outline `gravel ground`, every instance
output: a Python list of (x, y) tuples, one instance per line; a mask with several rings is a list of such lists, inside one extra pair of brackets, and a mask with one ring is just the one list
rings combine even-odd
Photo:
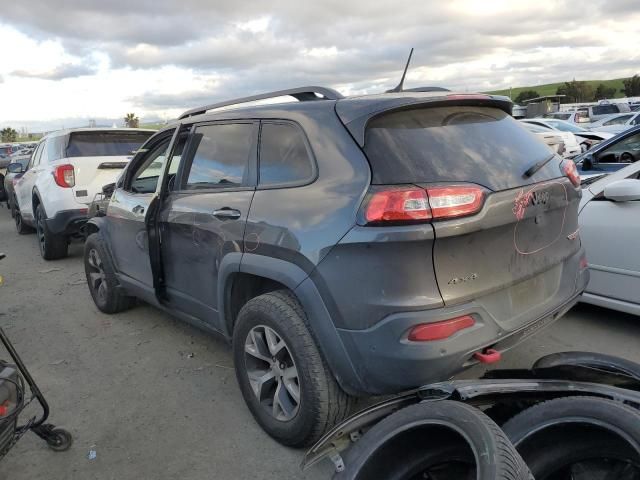
[[(9, 255), (0, 265), (5, 282), (0, 289), (0, 321), (52, 405), (51, 421), (73, 432), (75, 445), (66, 453), (53, 453), (34, 435), (28, 432), (0, 464), (0, 480), (145, 479), (330, 479), (332, 470), (328, 462), (301, 473), (302, 452), (282, 447), (261, 431), (245, 406), (236, 383), (229, 347), (221, 340), (178, 321), (146, 304), (114, 317), (100, 313), (93, 304), (84, 281), (81, 244), (71, 245), (69, 258), (49, 263), (40, 258), (34, 235), (18, 236), (6, 208), (0, 208), (0, 250)], [(639, 362), (640, 318), (581, 305), (549, 328), (504, 356), (501, 367), (526, 367), (542, 355), (558, 351), (584, 349), (616, 354)], [(481, 374), (478, 368), (465, 373), (465, 377)], [(90, 450), (97, 452), (94, 460), (87, 457)]]

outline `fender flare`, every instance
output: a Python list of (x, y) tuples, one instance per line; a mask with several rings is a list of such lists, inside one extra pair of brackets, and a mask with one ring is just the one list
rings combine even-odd
[(95, 227), (95, 231), (106, 231), (108, 225), (104, 217), (93, 217), (88, 220), (83, 228), (86, 237), (90, 234), (91, 226)]
[[(42, 197), (39, 192), (36, 186), (35, 188), (35, 185), (32, 191), (32, 200), (35, 195), (38, 199), (39, 205), (42, 205), (42, 207), (45, 212), (45, 218), (48, 218), (48, 213), (47, 215), (46, 209), (42, 200)], [(33, 205), (33, 200), (32, 203), (32, 209), (33, 217), (35, 220), (35, 209)]]
[(219, 302), (218, 309), (224, 336), (232, 337), (232, 333), (227, 316), (226, 302), (232, 285), (231, 278), (234, 273), (245, 273), (263, 277), (276, 281), (284, 285), (292, 291), (300, 302), (308, 318), (307, 325), (311, 331), (323, 356), (335, 378), (343, 390), (352, 395), (361, 394), (365, 389), (361, 380), (342, 341), (320, 294), (314, 283), (306, 272), (298, 266), (284, 260), (255, 254), (235, 252), (226, 255), (220, 264), (217, 290)]

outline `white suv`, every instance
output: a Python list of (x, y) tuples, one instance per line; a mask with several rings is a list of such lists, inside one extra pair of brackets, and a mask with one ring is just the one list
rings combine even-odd
[(37, 147), (23, 175), (15, 184), (15, 199), (17, 204), (16, 227), (20, 235), (36, 229), (42, 257), (47, 260), (66, 257), (70, 238), (79, 235), (80, 229), (87, 219), (88, 207), (97, 193), (101, 192), (103, 185), (114, 182), (135, 151), (155, 132), (151, 130), (137, 129), (100, 129), (92, 128), (63, 130), (52, 133), (43, 138)]

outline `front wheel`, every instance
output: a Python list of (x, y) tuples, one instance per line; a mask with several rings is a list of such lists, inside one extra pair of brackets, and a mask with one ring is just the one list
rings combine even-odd
[(85, 271), (88, 287), (95, 304), (101, 312), (112, 314), (129, 309), (134, 305), (135, 301), (133, 297), (127, 296), (120, 286), (115, 273), (115, 269), (108, 252), (99, 233), (93, 233), (87, 239), (85, 243), (84, 258)]
[(351, 401), (349, 396), (339, 387), (328, 368), (306, 324), (306, 316), (301, 306), (293, 294), (285, 290), (281, 290), (264, 294), (252, 299), (243, 306), (239, 313), (233, 336), (233, 352), (236, 375), (244, 398), (255, 419), (266, 432), (282, 444), (295, 447), (303, 447), (312, 444), (324, 433), (348, 414)]
[(36, 231), (38, 239), (40, 251), (42, 258), (46, 260), (53, 260), (66, 257), (68, 252), (68, 240), (66, 236), (54, 234), (48, 227), (46, 223), (46, 215), (41, 204), (36, 207)]

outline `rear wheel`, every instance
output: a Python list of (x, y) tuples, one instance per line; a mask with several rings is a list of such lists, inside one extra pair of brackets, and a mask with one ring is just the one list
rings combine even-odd
[(46, 215), (41, 204), (36, 207), (36, 231), (38, 239), (41, 256), (46, 260), (53, 260), (66, 257), (68, 252), (68, 240), (66, 236), (53, 234), (49, 229), (46, 223)]
[(634, 162), (634, 158), (632, 154), (627, 152), (624, 152), (620, 157), (620, 162), (623, 163), (632, 163)]
[(284, 445), (299, 447), (310, 445), (335, 424), (346, 417), (351, 403), (350, 397), (340, 389), (323, 359), (307, 326), (305, 313), (295, 297), (288, 291), (282, 290), (261, 295), (248, 301), (239, 312), (233, 336), (233, 351), (236, 374), (244, 399), (256, 420), (267, 433)]
[(35, 232), (33, 228), (24, 223), (23, 219), (19, 210), (16, 207), (14, 218), (17, 233), (21, 235)]
[(107, 250), (99, 233), (94, 233), (88, 237), (85, 244), (84, 257), (85, 272), (88, 286), (95, 304), (102, 312), (111, 314), (120, 312), (129, 309), (134, 305), (135, 301), (134, 297), (127, 296), (120, 286), (116, 276), (114, 267)]
[(527, 463), (536, 480), (596, 480), (605, 479), (628, 480), (640, 480), (640, 412), (619, 402), (593, 397), (566, 397), (540, 403), (523, 411), (504, 424), (502, 428)]

